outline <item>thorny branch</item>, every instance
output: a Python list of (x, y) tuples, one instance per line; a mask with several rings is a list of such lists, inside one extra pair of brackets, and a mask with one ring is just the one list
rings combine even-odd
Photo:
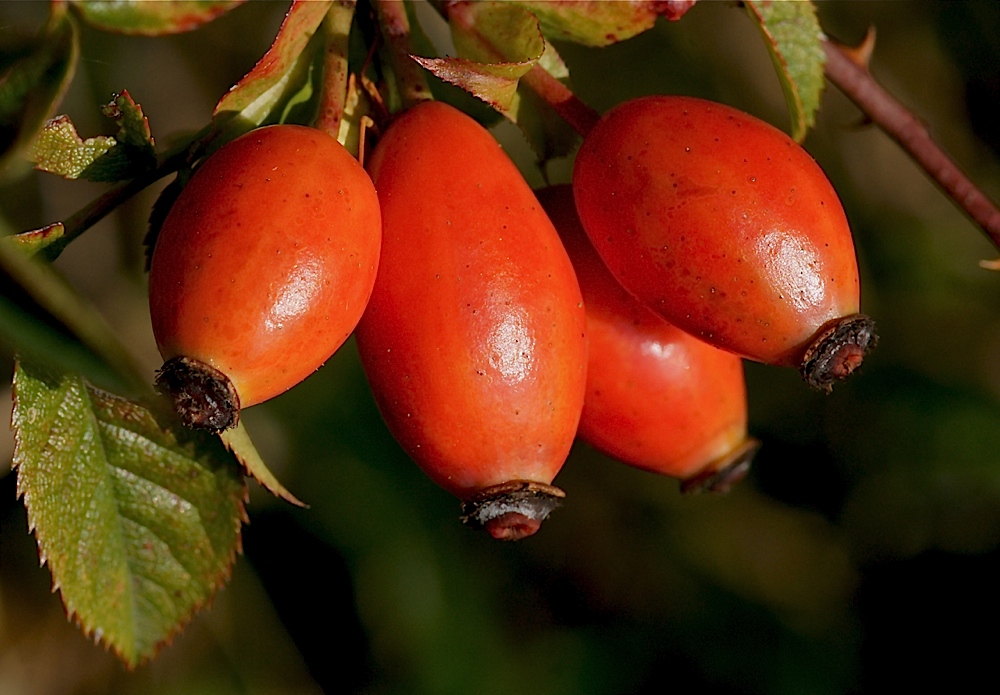
[[(974, 184), (931, 136), (926, 126), (911, 112), (876, 82), (867, 65), (874, 41), (874, 33), (870, 31), (864, 42), (856, 50), (827, 39), (823, 42), (826, 59), (825, 76), (860, 108), (868, 118), (894, 139), (982, 229), (996, 247), (1000, 250), (1000, 209)], [(990, 262), (983, 265), (1000, 270), (1000, 265)]]

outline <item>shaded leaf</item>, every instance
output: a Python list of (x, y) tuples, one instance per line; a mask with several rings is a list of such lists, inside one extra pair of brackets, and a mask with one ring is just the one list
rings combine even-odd
[(241, 421), (236, 427), (225, 431), (220, 434), (220, 438), (228, 450), (232, 452), (244, 467), (246, 471), (266, 489), (276, 496), (300, 507), (308, 506), (300, 500), (283, 486), (268, 468), (253, 443)]
[(85, 633), (108, 646), (131, 668), (154, 655), (207, 602), (228, 577), (240, 543), (240, 527), (245, 518), (246, 483), (235, 463), (215, 439), (188, 432), (166, 413), (161, 414), (92, 387), (78, 377), (22, 363), (15, 368), (13, 421), (18, 492), (26, 504), (30, 528), (35, 532), (42, 561), (48, 564), (69, 614), (76, 619)]
[(544, 34), (550, 38), (569, 41), (595, 47), (606, 46), (628, 39), (651, 28), (659, 15), (671, 20), (677, 20), (694, 5), (695, 0), (683, 0), (618, 2), (577, 0), (513, 0), (516, 4), (526, 8), (537, 16)]
[(81, 178), (94, 181), (111, 182), (134, 178), (155, 168), (157, 162), (148, 123), (140, 107), (124, 89), (112, 102), (102, 108), (102, 113), (115, 121), (118, 128), (116, 136), (98, 136), (82, 140), (70, 119), (65, 114), (49, 121), (32, 144), (29, 158), (35, 162), (37, 169), (72, 179)]
[(150, 213), (148, 230), (143, 240), (145, 261), (145, 271), (149, 271), (153, 253), (157, 239), (168, 214), (190, 177), (192, 170), (182, 170), (175, 179), (164, 188), (153, 204)]
[(0, 240), (0, 290), (6, 306), (6, 320), (0, 322), (0, 336), (24, 355), (67, 370), (79, 371), (102, 384), (118, 389), (128, 389), (140, 393), (149, 390), (148, 380), (99, 313), (68, 285), (52, 266), (27, 255), (23, 246), (13, 237), (5, 237)]
[(580, 138), (574, 129), (546, 102), (525, 86), (518, 88), (518, 98), (512, 110), (512, 116), (542, 165), (550, 159), (567, 156), (573, 151)]
[(73, 0), (73, 7), (87, 23), (104, 30), (125, 34), (144, 35), (159, 35), (186, 32), (198, 27), (241, 4), (245, 0), (158, 0), (151, 2), (147, 0)]
[(370, 116), (371, 110), (371, 104), (367, 94), (359, 85), (355, 75), (351, 74), (348, 79), (344, 109), (339, 125), (338, 140), (344, 147), (356, 157), (362, 154), (361, 150), (362, 136), (363, 131), (372, 120)]
[(815, 6), (812, 1), (792, 2), (784, 0), (748, 0), (744, 3), (748, 13), (762, 32), (771, 58), (779, 77), (792, 120), (792, 137), (800, 143), (814, 122), (824, 84), (824, 70), (825, 56), (822, 44), (823, 34), (817, 19)]
[(127, 90), (122, 90), (110, 103), (101, 108), (103, 115), (114, 120), (118, 128), (116, 135), (117, 141), (123, 145), (137, 148), (145, 153), (150, 157), (155, 157), (154, 150), (154, 144), (149, 125), (140, 105), (133, 100)]
[(91, 375), (106, 383), (120, 383), (113, 369), (99, 356), (82, 343), (68, 330), (31, 300), (25, 293), (11, 283), (9, 277), (0, 272), (0, 344), (7, 350), (24, 355), (44, 364), (52, 365), (62, 369), (78, 371)]
[(13, 45), (0, 46), (0, 168), (4, 165), (10, 156), (14, 156), (34, 138), (61, 99), (72, 78), (79, 55), (78, 37), (76, 25), (68, 15), (63, 14), (52, 18), (39, 37)]
[(271, 47), (248, 74), (241, 79), (217, 104), (213, 116), (214, 130), (218, 140), (225, 141), (265, 123), (276, 122), (284, 112), (286, 105), (295, 98), (309, 81), (312, 65), (322, 41), (311, 41), (331, 4), (331, 0), (295, 0), (288, 12)]
[(521, 7), (503, 3), (472, 3), (453, 6), (449, 12), (449, 23), (460, 59), (441, 60), (432, 72), (443, 79), (459, 86), (492, 105), (517, 124), (542, 162), (569, 153), (577, 141), (575, 133), (555, 111), (528, 88), (519, 86), (519, 79), (538, 64), (556, 78), (568, 78), (568, 70), (555, 49), (544, 41), (536, 16)]
[(44, 249), (63, 238), (66, 230), (62, 222), (56, 222), (37, 229), (25, 231), (5, 238), (3, 242), (14, 246), (28, 255), (32, 255)]
[(513, 105), (519, 78), (531, 69), (531, 63), (509, 63), (487, 64), (461, 58), (424, 58), (414, 56), (414, 60), (441, 80), (461, 88), (502, 112), (509, 111)]
[(487, 2), (454, 4), (449, 10), (448, 21), (459, 59), (434, 59), (434, 70), (423, 62), (429, 59), (418, 59), (439, 78), (456, 85), (508, 115), (513, 106), (519, 78), (531, 70), (541, 57), (546, 46), (535, 17), (522, 8), (507, 4)]

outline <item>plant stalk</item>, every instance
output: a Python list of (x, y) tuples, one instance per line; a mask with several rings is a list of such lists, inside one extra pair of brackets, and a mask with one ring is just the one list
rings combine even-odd
[(410, 58), (412, 51), (411, 46), (409, 18), (403, 0), (374, 0), (380, 28), (388, 49), (392, 66), (396, 76), (398, 90), (403, 108), (409, 108), (423, 101), (432, 99), (430, 88), (422, 67)]
[(933, 138), (925, 125), (910, 111), (876, 82), (868, 69), (865, 61), (852, 58), (851, 49), (824, 38), (823, 45), (827, 57), (825, 69), (827, 78), (856, 104), (866, 116), (900, 145), (968, 216), (979, 226), (995, 246), (1000, 250), (1000, 210), (968, 177)]
[(319, 113), (314, 126), (339, 139), (341, 121), (344, 114), (347, 95), (349, 37), (356, 7), (356, 0), (336, 0), (324, 18), (322, 25), (325, 41), (325, 50), (323, 62), (323, 79), (320, 96)]

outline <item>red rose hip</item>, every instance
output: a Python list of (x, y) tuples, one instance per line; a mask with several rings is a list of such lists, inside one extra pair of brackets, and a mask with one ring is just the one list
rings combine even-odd
[(684, 491), (706, 490), (723, 491), (743, 478), (760, 443), (747, 436), (747, 401), (741, 358), (707, 344), (663, 320), (624, 290), (602, 263), (579, 223), (570, 186), (557, 186), (538, 191), (539, 198), (559, 232), (575, 268), (585, 302), (589, 343), (587, 389), (578, 436), (599, 450), (631, 466), (681, 479)]
[(522, 176), (491, 135), (474, 120), (449, 105), (427, 101), (397, 116), (376, 147), (369, 166), (382, 206), (384, 234), (381, 262), (372, 298), (356, 332), (362, 364), (383, 417), (395, 438), (432, 480), (462, 500), (465, 522), (483, 527), (496, 538), (512, 541), (532, 534), (564, 493), (550, 485), (572, 446), (583, 402), (586, 362), (585, 315), (576, 276), (554, 228)]
[(858, 271), (850, 229), (836, 193), (815, 160), (783, 132), (731, 107), (691, 97), (655, 96), (631, 100), (606, 113), (586, 137), (574, 164), (573, 187), (580, 219), (600, 256), (624, 287), (668, 321), (717, 346), (758, 362), (798, 367), (808, 382), (823, 389), (854, 371), (874, 342), (872, 319), (859, 314)]
[(187, 425), (219, 432), (238, 423), (239, 409), (265, 401), (289, 389), (321, 366), (353, 331), (373, 287), (380, 249), (381, 223), (378, 201), (371, 180), (357, 161), (329, 134), (304, 126), (282, 125), (256, 129), (227, 144), (205, 161), (179, 195), (162, 225), (151, 261), (149, 297), (154, 336), (165, 363), (156, 380), (171, 396)]

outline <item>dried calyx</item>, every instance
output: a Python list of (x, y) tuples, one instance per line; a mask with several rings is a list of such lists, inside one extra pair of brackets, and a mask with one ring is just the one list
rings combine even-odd
[(560, 488), (544, 484), (525, 481), (514, 481), (484, 489), (474, 497), (463, 501), (461, 521), (469, 526), (485, 529), (495, 540), (519, 540), (534, 534), (552, 511), (560, 505), (566, 493)]
[(192, 358), (180, 356), (169, 359), (157, 373), (155, 382), (158, 389), (171, 397), (176, 411), (186, 426), (217, 433), (235, 426), (239, 423), (240, 400), (237, 391), (226, 375), (211, 366)]
[(834, 383), (846, 378), (862, 364), (865, 356), (877, 343), (874, 321), (864, 314), (855, 314), (832, 322), (824, 329), (819, 332), (817, 337), (806, 351), (800, 365), (800, 374), (808, 384), (818, 389), (830, 392)]

